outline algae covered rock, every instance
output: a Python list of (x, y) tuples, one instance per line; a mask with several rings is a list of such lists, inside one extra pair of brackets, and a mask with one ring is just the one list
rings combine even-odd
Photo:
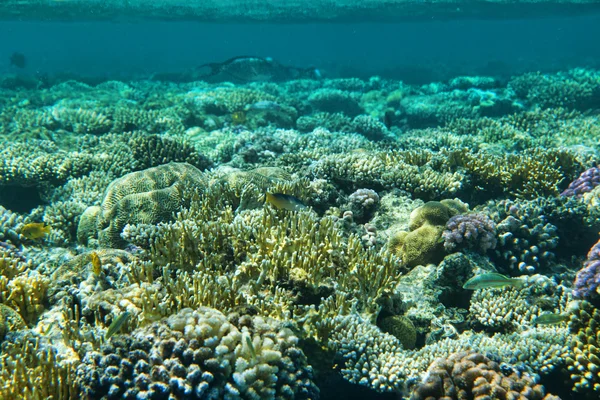
[(154, 224), (169, 220), (187, 201), (183, 193), (185, 188), (191, 188), (205, 185), (202, 172), (192, 165), (185, 163), (170, 163), (156, 167), (127, 174), (111, 183), (106, 190), (100, 209), (93, 207), (88, 208), (84, 213), (78, 227), (77, 238), (84, 243), (97, 235), (99, 245), (106, 247), (123, 247), (125, 242), (120, 235), (126, 224)]

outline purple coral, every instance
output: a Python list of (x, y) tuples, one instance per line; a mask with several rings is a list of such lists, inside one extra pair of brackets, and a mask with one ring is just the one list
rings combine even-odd
[(573, 296), (577, 298), (586, 299), (597, 298), (600, 294), (599, 290), (600, 284), (600, 241), (598, 241), (590, 250), (581, 270), (577, 273), (574, 284)]
[(561, 193), (561, 196), (569, 197), (574, 196), (580, 198), (586, 193), (591, 191), (600, 184), (600, 168), (596, 166), (589, 169), (585, 171), (576, 179), (570, 184), (566, 190)]
[(487, 216), (480, 213), (472, 213), (470, 214), (463, 214), (454, 216), (447, 221), (446, 227), (442, 235), (444, 242), (444, 246), (447, 251), (453, 251), (459, 247), (465, 247), (478, 250), (483, 253), (490, 249), (496, 248), (496, 224)]

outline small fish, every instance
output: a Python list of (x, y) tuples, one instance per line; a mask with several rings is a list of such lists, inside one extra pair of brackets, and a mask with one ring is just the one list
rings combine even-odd
[(246, 113), (243, 111), (236, 111), (231, 114), (231, 116), (232, 122), (237, 125), (238, 125), (242, 124), (246, 122)]
[(266, 192), (266, 202), (278, 209), (282, 209), (290, 211), (298, 211), (306, 208), (307, 206), (299, 199), (293, 196), (281, 193), (270, 193)]
[(568, 321), (570, 319), (569, 315), (554, 313), (546, 313), (541, 315), (534, 320), (532, 324), (539, 325), (550, 325), (557, 324)]
[(246, 343), (248, 346), (253, 359), (256, 359), (256, 352), (254, 347), (250, 336), (248, 335), (245, 336), (246, 342)]
[(277, 103), (273, 101), (263, 100), (264, 101), (259, 101), (250, 105), (246, 106), (245, 109), (247, 111), (277, 111), (281, 110), (281, 106)]
[(211, 70), (203, 77), (211, 77), (221, 75), (227, 78), (243, 82), (270, 81), (276, 73), (277, 68), (279, 68), (279, 64), (274, 62), (271, 58), (265, 58), (249, 56), (240, 56), (232, 58), (220, 63), (210, 63), (199, 66), (198, 70), (207, 67)]
[(33, 240), (41, 239), (46, 235), (50, 234), (51, 230), (50, 226), (43, 223), (29, 223), (20, 228), (20, 233), (27, 238)]
[(518, 289), (523, 287), (524, 283), (521, 279), (515, 278), (510, 278), (500, 274), (496, 273), (485, 273), (476, 276), (470, 279), (463, 285), (463, 289), (474, 290), (488, 288), (499, 288), (507, 286), (512, 286)]
[(131, 317), (131, 313), (126, 311), (125, 311), (115, 319), (113, 321), (106, 332), (105, 336), (105, 340), (109, 339), (111, 337), (118, 332), (129, 319)]
[(10, 65), (14, 66), (21, 69), (25, 68), (26, 64), (26, 58), (24, 54), (17, 52), (15, 52), (11, 55), (10, 60)]
[(90, 253), (90, 259), (92, 266), (92, 270), (94, 274), (94, 275), (98, 276), (101, 274), (102, 270), (102, 263), (100, 258), (97, 252), (94, 251)]

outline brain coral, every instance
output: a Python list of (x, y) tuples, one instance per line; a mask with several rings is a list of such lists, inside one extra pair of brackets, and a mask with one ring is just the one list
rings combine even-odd
[(127, 174), (111, 183), (105, 193), (100, 209), (94, 208), (88, 212), (84, 212), (85, 218), (82, 217), (77, 236), (80, 240), (84, 239), (84, 232), (91, 232), (90, 226), (96, 213), (95, 225), (100, 245), (107, 247), (120, 247), (126, 245), (120, 235), (126, 224), (153, 224), (163, 221), (169, 220), (180, 207), (185, 204), (184, 189), (191, 188), (204, 185), (204, 178), (201, 171), (193, 166), (186, 163), (170, 163), (161, 166)]
[(413, 266), (439, 262), (443, 258), (444, 252), (443, 241), (441, 239), (446, 223), (451, 217), (467, 210), (466, 205), (460, 201), (452, 200), (442, 200), (441, 202), (431, 201), (416, 209), (411, 213), (408, 232), (403, 231), (398, 233), (390, 239), (388, 246), (392, 252), (400, 256), (404, 262), (409, 266)]

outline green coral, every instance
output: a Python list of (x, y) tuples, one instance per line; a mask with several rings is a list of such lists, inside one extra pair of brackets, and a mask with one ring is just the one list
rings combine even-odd
[(411, 214), (409, 224), (409, 231), (401, 231), (394, 234), (390, 239), (388, 243), (388, 247), (391, 252), (399, 256), (407, 266), (412, 267), (441, 261), (445, 253), (441, 236), (447, 222), (452, 216), (468, 211), (467, 206), (459, 201), (446, 199), (439, 202), (429, 202), (414, 210)]

